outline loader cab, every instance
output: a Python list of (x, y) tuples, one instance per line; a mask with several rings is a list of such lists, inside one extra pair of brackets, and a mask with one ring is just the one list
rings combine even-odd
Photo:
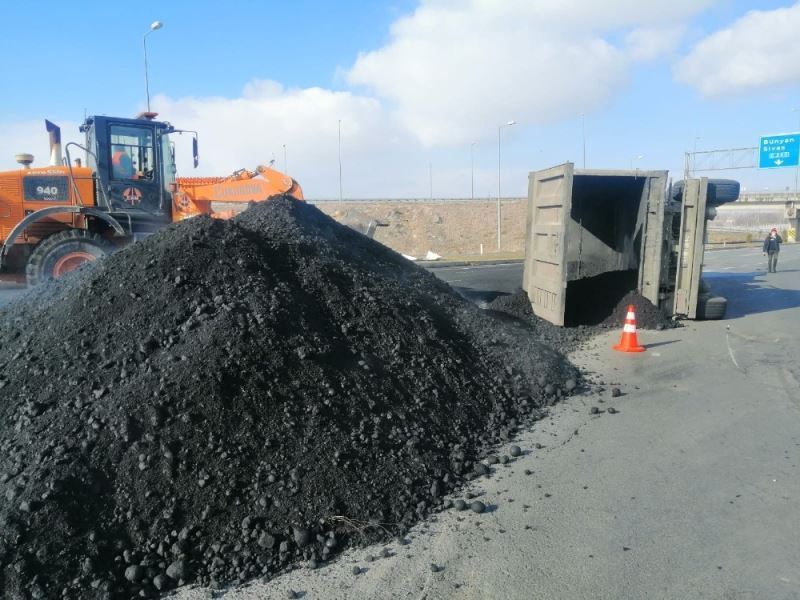
[(96, 204), (112, 213), (120, 213), (124, 220), (132, 220), (141, 223), (151, 222), (158, 224), (171, 221), (172, 192), (176, 171), (168, 135), (174, 130), (169, 123), (154, 121), (155, 113), (145, 113), (138, 118), (131, 119), (96, 116), (88, 118), (80, 129), (86, 133), (87, 163), (96, 173), (98, 190)]

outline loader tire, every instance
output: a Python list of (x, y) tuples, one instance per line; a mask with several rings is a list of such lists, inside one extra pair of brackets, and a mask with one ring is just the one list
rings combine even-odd
[(113, 246), (97, 235), (88, 231), (80, 229), (68, 229), (52, 235), (41, 241), (32, 252), (26, 267), (26, 276), (28, 285), (33, 286), (49, 280), (57, 278), (77, 268), (81, 265), (104, 257), (112, 252)]
[(721, 296), (717, 296), (701, 294), (698, 300), (696, 318), (704, 320), (716, 320), (724, 318), (727, 307), (727, 299)]

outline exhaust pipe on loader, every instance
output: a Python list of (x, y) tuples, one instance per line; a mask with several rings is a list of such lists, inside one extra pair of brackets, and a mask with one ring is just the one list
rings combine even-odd
[(46, 128), (49, 134), (50, 152), (50, 166), (59, 166), (63, 164), (62, 148), (61, 141), (61, 128), (48, 120), (45, 120)]

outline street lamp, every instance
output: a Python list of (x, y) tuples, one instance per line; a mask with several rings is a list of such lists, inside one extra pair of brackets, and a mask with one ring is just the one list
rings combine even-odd
[(474, 148), (477, 142), (473, 141), (470, 146), (471, 162), (471, 199), (474, 200)]
[(338, 149), (339, 171), (339, 202), (342, 203), (342, 171), (341, 148), (341, 118), (338, 121)]
[(503, 127), (512, 126), (516, 124), (515, 120), (510, 120), (498, 127), (498, 186), (497, 209), (497, 250), (499, 251), (501, 247), (501, 131)]
[(696, 174), (696, 160), (697, 146), (697, 142), (702, 138), (700, 137), (695, 137), (694, 142), (694, 146), (692, 158), (692, 176), (694, 177)]
[(145, 33), (143, 37), (144, 56), (145, 76), (146, 89), (147, 111), (150, 112), (149, 80), (148, 75), (148, 69), (147, 52), (146, 39), (149, 34), (163, 27), (163, 23), (159, 21), (154, 21), (150, 26), (150, 30)]
[(638, 155), (632, 158), (631, 159), (631, 170), (633, 170), (634, 166), (633, 167), (634, 161), (643, 159), (645, 157), (642, 155)]
[(288, 175), (287, 157), (286, 144), (282, 144), (284, 159), (284, 174)]

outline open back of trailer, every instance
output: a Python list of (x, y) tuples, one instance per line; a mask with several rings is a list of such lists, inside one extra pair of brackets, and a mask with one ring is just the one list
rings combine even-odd
[(634, 289), (667, 314), (696, 318), (705, 236), (705, 222), (714, 215), (707, 209), (708, 179), (691, 179), (676, 193), (668, 185), (668, 171), (616, 170), (576, 170), (571, 162), (530, 174), (526, 226), (526, 250), (522, 288), (527, 292), (535, 314), (557, 325), (595, 324), (627, 293)]

